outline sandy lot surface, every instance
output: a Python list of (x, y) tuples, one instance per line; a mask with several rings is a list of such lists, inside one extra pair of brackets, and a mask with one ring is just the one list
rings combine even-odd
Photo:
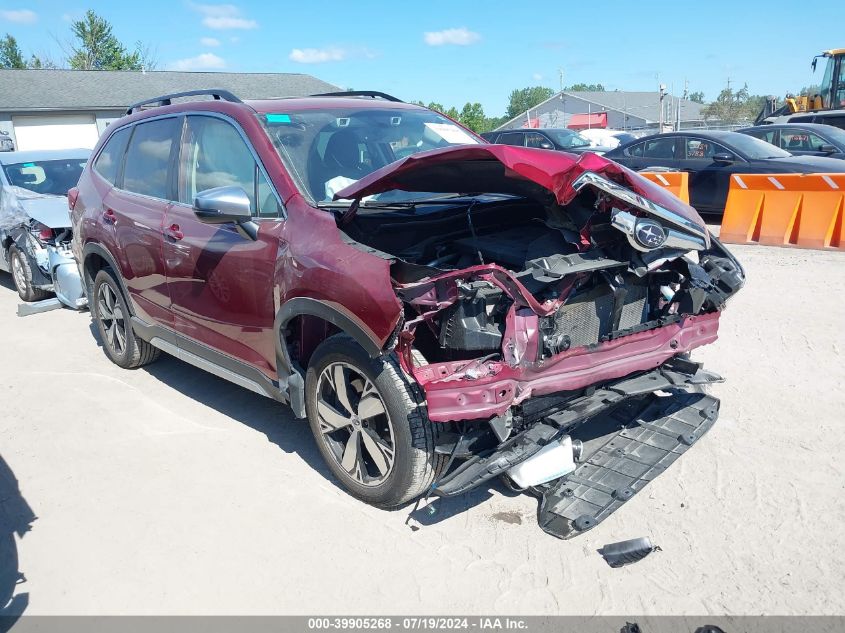
[[(331, 482), (304, 423), (295, 421), (283, 407), (168, 357), (145, 369), (127, 372), (111, 364), (94, 341), (88, 314), (59, 311), (23, 318), (15, 317), (16, 298), (7, 275), (0, 276), (0, 452), (36, 518), (30, 530), (16, 540), (25, 581), (15, 587), (29, 614), (541, 613), (546, 614), (835, 614), (845, 612), (845, 466), (845, 254), (736, 246), (750, 281), (724, 313), (719, 341), (696, 355), (728, 380), (713, 391), (722, 399), (722, 416), (710, 433), (658, 480), (596, 529), (565, 543), (544, 534), (535, 522), (536, 501), (509, 494), (497, 484), (444, 504), (430, 524), (415, 532), (405, 525), (407, 511), (384, 512), (356, 502)], [(595, 551), (605, 543), (647, 535), (663, 549), (634, 566), (611, 570)]]

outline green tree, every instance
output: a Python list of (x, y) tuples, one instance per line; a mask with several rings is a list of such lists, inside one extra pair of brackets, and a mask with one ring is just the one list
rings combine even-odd
[(535, 86), (512, 91), (509, 97), (509, 103), (506, 114), (509, 120), (525, 112), (552, 97), (554, 92), (551, 88), (540, 86)]
[(701, 104), (705, 103), (704, 102), (704, 93), (700, 91), (696, 91), (689, 94), (688, 99), (693, 102)]
[(579, 91), (590, 92), (604, 92), (605, 90), (604, 86), (600, 83), (593, 84), (579, 83), (568, 87), (563, 89), (565, 90), (575, 92)]
[(813, 96), (817, 94), (820, 94), (821, 90), (821, 86), (818, 84), (814, 84), (807, 86), (803, 87), (800, 92), (796, 93), (799, 95), (804, 95)]
[(707, 105), (702, 112), (705, 119), (716, 120), (726, 123), (739, 123), (753, 120), (765, 103), (766, 97), (761, 95), (750, 95), (746, 83), (740, 90), (734, 91), (730, 86), (722, 90), (716, 100)]
[(111, 24), (105, 19), (97, 15), (94, 11), (89, 9), (83, 18), (75, 21), (71, 25), (71, 31), (77, 41), (72, 47), (69, 62), (72, 69), (81, 70), (141, 70), (145, 68), (145, 54), (138, 42), (134, 51), (130, 53), (113, 34)]
[(23, 55), (14, 37), (7, 33), (4, 38), (0, 39), (0, 68), (13, 69), (22, 69), (28, 67), (24, 60)]
[(473, 103), (466, 103), (460, 113), (459, 120), (463, 125), (478, 133), (488, 131), (488, 119), (485, 115), (481, 104), (477, 102)]

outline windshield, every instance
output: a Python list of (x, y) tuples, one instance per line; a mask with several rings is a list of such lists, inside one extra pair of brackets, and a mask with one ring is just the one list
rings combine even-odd
[(845, 130), (833, 126), (829, 126), (824, 130), (824, 134), (828, 137), (828, 139), (832, 142), (840, 146), (840, 148), (845, 149)]
[(85, 165), (86, 159), (60, 159), (58, 160), (51, 160), (19, 163), (3, 165), (3, 169), (10, 184), (39, 194), (56, 195), (67, 195), (68, 190), (76, 186)]
[(731, 144), (741, 153), (750, 159), (782, 158), (791, 156), (790, 153), (762, 140), (744, 134), (732, 133), (730, 140)]
[[(330, 202), (335, 193), (374, 171), (402, 158), (419, 152), (456, 145), (480, 143), (476, 138), (444, 116), (430, 110), (414, 109), (367, 108), (363, 109), (341, 109), (309, 110), (291, 113), (269, 113), (262, 116), (268, 135), (291, 173), (298, 179), (301, 191), (316, 202)], [(381, 200), (404, 201), (429, 197), (431, 193), (390, 191), (373, 197)]]
[(565, 148), (577, 148), (590, 146), (590, 141), (576, 132), (569, 130), (550, 130), (548, 129), (543, 131), (550, 135), (558, 146)]

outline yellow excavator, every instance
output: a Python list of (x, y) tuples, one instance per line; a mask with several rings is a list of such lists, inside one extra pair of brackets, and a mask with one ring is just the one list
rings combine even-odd
[(818, 93), (813, 95), (787, 95), (783, 104), (779, 106), (777, 97), (770, 97), (755, 122), (756, 125), (769, 123), (804, 122), (824, 123), (845, 128), (845, 47), (825, 51), (813, 58), (811, 68), (815, 71), (819, 59), (826, 59), (825, 69)]

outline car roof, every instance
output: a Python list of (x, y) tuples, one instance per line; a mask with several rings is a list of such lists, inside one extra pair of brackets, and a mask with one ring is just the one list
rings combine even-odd
[(243, 102), (258, 113), (274, 113), (310, 110), (339, 109), (392, 109), (420, 110), (425, 108), (416, 104), (374, 98), (360, 97), (330, 97), (313, 96), (309, 97), (288, 97), (275, 99), (253, 100)]
[(816, 130), (820, 133), (824, 133), (825, 130), (834, 127), (826, 124), (803, 122), (787, 122), (783, 123), (775, 123), (755, 126), (738, 130), (738, 132), (745, 132), (749, 130), (757, 130), (778, 129), (786, 127), (792, 127), (805, 128), (809, 130)]
[(50, 160), (73, 159), (87, 159), (91, 153), (90, 149), (79, 148), (77, 149), (53, 150), (31, 150), (4, 152), (0, 153), (0, 164), (13, 164), (25, 162), (32, 162)]

